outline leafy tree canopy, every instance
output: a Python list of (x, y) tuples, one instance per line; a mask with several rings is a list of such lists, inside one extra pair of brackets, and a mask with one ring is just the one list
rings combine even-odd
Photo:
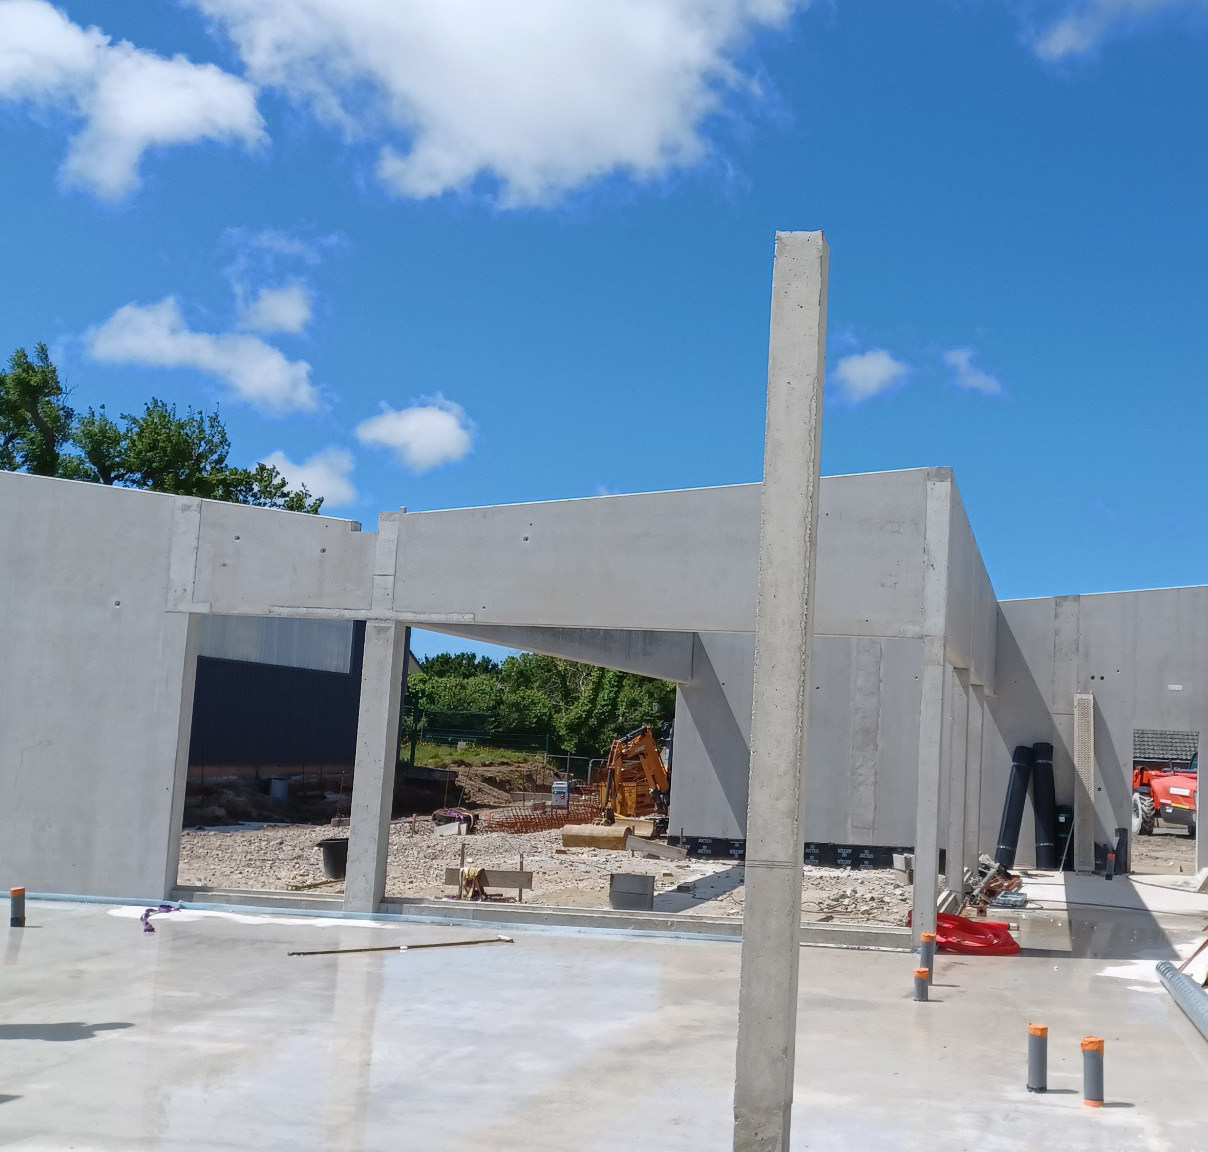
[(425, 659), (422, 672), (409, 678), (409, 695), (419, 713), (443, 716), (459, 713), (489, 713), (495, 733), (551, 737), (557, 747), (574, 755), (593, 757), (605, 755), (613, 739), (645, 724), (657, 726), (674, 718), (675, 686), (671, 683), (537, 654), (520, 654), (500, 662), (467, 654), (439, 654)]
[(250, 470), (229, 465), (230, 440), (217, 408), (212, 412), (188, 408), (183, 415), (163, 401), (152, 397), (141, 414), (123, 414), (115, 422), (103, 406), (78, 414), (71, 409), (45, 344), (38, 344), (32, 360), (22, 348), (13, 353), (6, 372), (0, 373), (0, 469), (304, 512), (318, 512), (323, 502), (303, 487), (294, 490), (274, 467), (259, 462)]

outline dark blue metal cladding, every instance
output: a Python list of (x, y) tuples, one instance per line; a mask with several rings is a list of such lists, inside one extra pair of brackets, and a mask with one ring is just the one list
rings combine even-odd
[(365, 625), (360, 621), (355, 625), (349, 673), (341, 673), (203, 657), (198, 660), (189, 756), (189, 767), (240, 767), (301, 769), (315, 766), (350, 767), (354, 764)]

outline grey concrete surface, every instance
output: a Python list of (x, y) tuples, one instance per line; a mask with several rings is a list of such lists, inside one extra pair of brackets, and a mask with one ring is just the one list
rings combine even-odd
[[(156, 934), (145, 937), (133, 910), (30, 902), (30, 928), (5, 937), (0, 1025), (0, 1143), (21, 1151), (69, 1148), (82, 1152), (201, 1152), (247, 1148), (381, 1152), (697, 1152), (729, 1146), (739, 949), (733, 944), (514, 931), (515, 944), (424, 952), (288, 958), (289, 950), (476, 938), (498, 930), (178, 913), (158, 918)], [(930, 1004), (910, 1002), (910, 956), (803, 949), (798, 1013), (804, 1042), (797, 1056), (794, 1148), (938, 1152), (1126, 1148), (1147, 1152), (1181, 1152), (1204, 1147), (1202, 1086), (1208, 1074), (1208, 1047), (1155, 980), (1154, 963), (1183, 949), (1200, 925), (1118, 912), (1097, 928), (1098, 957), (1076, 956), (1069, 933), (1040, 916), (1024, 920), (1025, 943), (1033, 932), (1042, 954), (999, 959), (939, 957)], [(1106, 1109), (1096, 1113), (1081, 1106), (1079, 1040), (1090, 1033), (1106, 1037)], [(1026, 1025), (1046, 1022), (1050, 1036), (1049, 1095), (1026, 1093)]]

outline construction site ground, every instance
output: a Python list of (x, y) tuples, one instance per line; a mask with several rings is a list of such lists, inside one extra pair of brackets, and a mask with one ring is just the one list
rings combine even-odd
[[(391, 826), (386, 885), (387, 897), (439, 898), (456, 892), (444, 884), (445, 869), (459, 865), (464, 844), (467, 865), (492, 869), (518, 869), (522, 855), (525, 870), (533, 872), (533, 891), (525, 894), (525, 903), (558, 907), (607, 908), (610, 873), (637, 873), (655, 876), (655, 911), (714, 917), (742, 917), (744, 868), (733, 860), (665, 860), (634, 852), (562, 847), (561, 831), (474, 834), (464, 837), (438, 836), (429, 818), (396, 820)], [(325, 882), (319, 840), (347, 834), (347, 830), (324, 825), (268, 825), (214, 830), (186, 830), (182, 838), (179, 884), (223, 889), (340, 892), (343, 884)], [(803, 920), (842, 923), (904, 925), (910, 904), (910, 892), (892, 871), (804, 868)]]
[[(512, 943), (402, 952), (396, 946), (492, 938), (490, 929), (240, 912), (184, 911), (155, 916), (151, 935), (138, 922), (145, 909), (29, 901), (28, 928), (9, 930), (6, 946), (0, 1141), (11, 1149), (192, 1152), (245, 1147), (335, 1152), (568, 1152), (697, 1152), (730, 1147), (740, 956), (739, 943), (512, 928)], [(909, 953), (801, 948), (792, 1148), (931, 1152), (1013, 1152), (1036, 1148), (1170, 1152), (1205, 1148), (1203, 1086), (1208, 1076), (1208, 1046), (1158, 983), (1154, 961), (1191, 954), (1208, 913), (1208, 897), (1183, 896), (1200, 914), (1168, 917), (1090, 907), (1121, 895), (1122, 884), (1088, 877), (1071, 911), (1088, 915), (1087, 932), (1072, 932), (1061, 911), (1022, 918), (1023, 955), (1005, 957), (939, 955), (930, 1003), (913, 1003)], [(1083, 1107), (1081, 1038), (1104, 1037), (1106, 1108)], [(1048, 1094), (1027, 1093), (1027, 1026), (1039, 1020), (1049, 1027)], [(297, 956), (291, 952), (376, 946), (388, 952)]]

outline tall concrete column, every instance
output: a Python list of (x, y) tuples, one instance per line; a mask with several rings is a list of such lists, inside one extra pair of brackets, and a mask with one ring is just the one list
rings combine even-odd
[(946, 845), (946, 869), (947, 887), (953, 891), (961, 891), (965, 852), (966, 799), (968, 784), (969, 762), (967, 754), (967, 737), (970, 703), (970, 674), (968, 669), (953, 669), (951, 685), (953, 697), (951, 711), (951, 734), (948, 759), (950, 770), (948, 796), (948, 823)]
[(826, 336), (829, 248), (820, 233), (777, 233), (773, 281), (752, 715), (744, 922), (739, 998), (734, 1138), (734, 1152), (789, 1152), (794, 1073), (803, 860), (804, 777), (811, 693), (810, 666)]
[(176, 739), (175, 762), (167, 857), (165, 861), (163, 899), (170, 899), (178, 880), (180, 847), (182, 836), (196, 679), (197, 663), (202, 617), (196, 614), (188, 614), (185, 634)]
[(375, 913), (384, 894), (387, 851), (395, 771), (399, 747), (399, 719), (407, 650), (407, 627), (392, 621), (370, 620), (366, 622), (352, 800), (344, 908), (346, 912)]
[(935, 930), (938, 877), (939, 815), (942, 770), (948, 730), (946, 702), (947, 680), (945, 641), (949, 544), (951, 509), (951, 481), (928, 480), (923, 573), (923, 650), (921, 672), (921, 693), (912, 926), (916, 945), (922, 932)]
[(964, 867), (976, 871), (980, 853), (981, 795), (983, 763), (984, 689), (983, 685), (972, 685), (969, 695), (969, 707), (966, 737), (966, 758), (968, 769), (965, 810), (965, 830)]

